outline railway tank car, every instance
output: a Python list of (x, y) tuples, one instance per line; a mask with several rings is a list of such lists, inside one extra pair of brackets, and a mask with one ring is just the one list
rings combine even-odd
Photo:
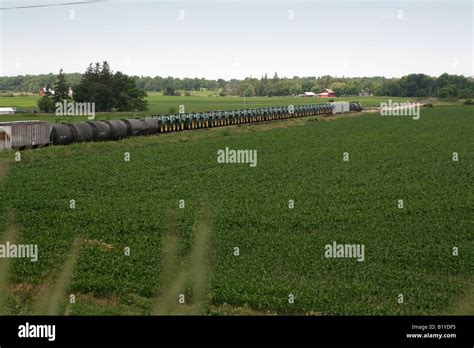
[(74, 131), (70, 124), (53, 124), (52, 127), (50, 137), (52, 143), (58, 145), (67, 145), (73, 143), (75, 139)]

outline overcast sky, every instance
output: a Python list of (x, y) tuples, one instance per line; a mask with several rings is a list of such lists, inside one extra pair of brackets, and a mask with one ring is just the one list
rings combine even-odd
[(444, 72), (474, 76), (473, 31), (473, 0), (427, 1), (423, 0), (399, 1), (329, 1), (233, 0), (214, 1), (112, 0), (93, 3), (46, 7), (6, 9), (12, 7), (69, 3), (76, 0), (0, 0), (0, 75), (57, 73), (61, 67), (67, 72), (83, 72), (90, 62), (108, 60), (114, 72), (119, 70), (132, 75), (220, 78), (260, 77), (265, 73), (288, 77), (329, 75), (338, 76), (401, 76), (411, 73), (424, 73), (437, 76)]

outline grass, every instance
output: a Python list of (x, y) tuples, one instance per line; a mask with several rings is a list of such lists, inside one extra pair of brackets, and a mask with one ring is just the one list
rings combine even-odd
[(33, 96), (26, 96), (4, 97), (0, 97), (0, 107), (15, 107), (23, 109), (37, 109), (37, 100), (41, 97), (32, 95)]
[[(40, 258), (37, 263), (19, 259), (13, 260), (9, 271), (10, 297), (2, 309), (8, 314), (33, 313), (35, 297), (46, 284), (60, 282), (54, 288), (63, 300), (57, 306), (66, 307), (69, 292), (76, 294), (76, 303), (68, 307), (68, 314), (150, 314), (154, 313), (265, 314), (415, 314), (432, 315), (459, 312), (459, 305), (472, 298), (474, 251), (472, 204), (474, 161), (471, 137), (474, 127), (471, 108), (455, 106), (422, 109), (421, 120), (415, 121), (408, 117), (381, 117), (374, 114), (313, 122), (304, 119), (281, 121), (269, 124), (214, 129), (134, 138), (118, 142), (78, 144), (22, 152), (22, 162), (9, 164), (0, 190), (0, 213), (4, 216), (14, 210), (18, 242), (38, 244)], [(324, 258), (324, 245), (332, 242), (365, 244), (366, 261)], [(257, 149), (258, 166), (217, 164), (216, 153), (227, 146), (232, 149)], [(71, 263), (71, 249), (79, 235), (85, 240), (77, 252), (70, 280), (60, 272)], [(175, 307), (181, 292), (191, 301), (183, 307)], [(13, 152), (3, 152), (0, 159), (8, 162)], [(342, 162), (342, 152), (350, 152), (350, 162)], [(404, 199), (405, 209), (397, 209), (397, 199)], [(454, 245), (460, 248), (459, 257), (451, 256)], [(123, 161), (124, 152), (131, 152), (131, 162)], [(289, 293), (296, 295), (295, 304), (288, 304)], [(452, 162), (452, 152), (459, 152), (459, 162)], [(405, 303), (397, 304), (397, 295), (404, 294)], [(76, 199), (76, 209), (69, 209), (70, 199)], [(179, 199), (185, 199), (185, 209), (178, 209)], [(295, 209), (288, 209), (289, 199), (295, 200)], [(240, 256), (233, 255), (235, 246), (240, 249)], [(123, 255), (126, 247), (130, 248), (130, 256)]]

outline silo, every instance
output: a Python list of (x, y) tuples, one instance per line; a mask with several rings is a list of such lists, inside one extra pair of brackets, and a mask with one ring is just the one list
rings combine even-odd
[(75, 123), (70, 126), (72, 127), (75, 137), (74, 142), (88, 142), (93, 140), (93, 130), (91, 125), (85, 122), (80, 122), (82, 123)]
[(50, 136), (51, 142), (55, 145), (67, 145), (73, 143), (75, 140), (75, 135), (71, 125), (65, 124), (53, 124)]

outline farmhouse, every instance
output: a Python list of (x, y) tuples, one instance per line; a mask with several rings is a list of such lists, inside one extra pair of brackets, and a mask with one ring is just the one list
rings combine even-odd
[[(39, 94), (42, 97), (50, 95), (54, 95), (55, 94), (54, 90), (48, 87), (44, 87), (40, 89)], [(71, 87), (69, 87), (68, 91), (68, 95), (71, 99), (73, 96), (73, 91)]]
[(324, 98), (329, 98), (336, 97), (336, 93), (331, 89), (325, 89), (324, 92), (318, 94), (319, 97)]
[(47, 87), (44, 87), (40, 89), (39, 94), (41, 97), (46, 96), (52, 94), (54, 94), (54, 92), (51, 88)]

